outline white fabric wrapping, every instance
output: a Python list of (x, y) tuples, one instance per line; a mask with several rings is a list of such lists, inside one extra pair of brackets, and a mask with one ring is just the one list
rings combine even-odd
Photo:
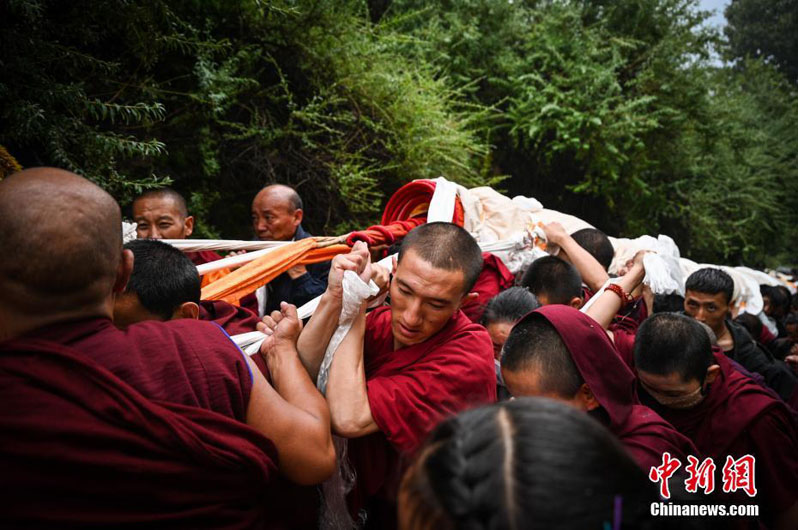
[(133, 240), (137, 239), (137, 233), (136, 231), (137, 223), (130, 223), (123, 221), (122, 224), (122, 229), (123, 245)]
[(653, 253), (643, 256), (643, 263), (645, 270), (644, 284), (648, 285), (654, 294), (678, 294), (684, 297), (684, 282), (678, 260), (670, 256), (663, 256)]
[(367, 284), (353, 271), (345, 271), (342, 282), (343, 290), (342, 308), (340, 313), (338, 325), (329, 342), (319, 369), (316, 384), (322, 394), (326, 394), (326, 389), (329, 375), (329, 371), (335, 352), (351, 328), (355, 317), (363, 301), (379, 292), (378, 286), (372, 281)]
[(233, 266), (240, 266), (250, 262), (279, 248), (282, 244), (286, 244), (291, 242), (280, 242), (281, 245), (271, 246), (267, 248), (225, 258), (205, 263), (197, 266), (198, 273), (200, 276), (211, 272)]
[(458, 193), (458, 186), (442, 177), (437, 177), (434, 181), (436, 185), (427, 213), (427, 222), (452, 222), (454, 216), (456, 197)]
[(263, 241), (229, 240), (196, 239), (164, 239), (163, 242), (171, 245), (185, 252), (206, 250), (213, 251), (227, 251), (244, 250), (251, 251), (278, 247), (290, 243), (290, 241)]

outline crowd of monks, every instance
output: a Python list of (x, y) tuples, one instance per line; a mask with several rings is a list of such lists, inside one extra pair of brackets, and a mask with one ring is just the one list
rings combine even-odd
[[(762, 286), (766, 310), (758, 316), (734, 314), (732, 279), (720, 269), (700, 269), (687, 278), (684, 297), (655, 295), (645, 286), (644, 252), (637, 255), (608, 283), (613, 250), (606, 235), (592, 228), (569, 234), (557, 222), (544, 226), (547, 239), (560, 253), (536, 259), (514, 276), (497, 256), (483, 252), (470, 233), (452, 223), (425, 223), (409, 232), (399, 245), (390, 270), (377, 265), (378, 251), (360, 242), (328, 263), (294, 267), (235, 304), (203, 300), (196, 266), (223, 257), (208, 251), (184, 253), (158, 239), (188, 239), (195, 225), (182, 196), (171, 189), (151, 190), (133, 200), (130, 214), (139, 237), (123, 245), (120, 206), (108, 193), (78, 175), (54, 168), (34, 168), (0, 180), (0, 481), (0, 528), (127, 527), (302, 529), (306, 528), (499, 529), (741, 528), (798, 529), (798, 303), (785, 288)], [(287, 185), (268, 185), (252, 201), (252, 229), (257, 240), (290, 241), (311, 237), (302, 226), (304, 210), (300, 195)], [(334, 355), (323, 394), (316, 385), (322, 359), (342, 317), (345, 272), (378, 286), (380, 293), (362, 302)], [(661, 504), (685, 506), (756, 507), (744, 514), (661, 516)], [(257, 354), (245, 355), (229, 337), (258, 329), (266, 338)], [(313, 316), (303, 323), (295, 308), (320, 296)]]

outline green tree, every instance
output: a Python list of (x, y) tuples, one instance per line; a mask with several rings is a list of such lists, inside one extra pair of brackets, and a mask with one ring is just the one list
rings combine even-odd
[(728, 39), (728, 47), (727, 54), (729, 58), (742, 58), (749, 57), (760, 58), (775, 65), (794, 83), (798, 83), (798, 0), (732, 0), (725, 11), (727, 22), (724, 31)]
[(486, 182), (478, 172), (486, 150), (473, 133), (471, 112), (457, 103), (457, 95), (443, 80), (434, 78), (427, 64), (410, 62), (398, 50), (401, 39), (389, 28), (372, 27), (361, 3), (160, 0), (137, 2), (114, 0), (103, 3), (12, 0), (1, 7), (3, 45), (0, 54), (5, 73), (0, 83), (0, 140), (24, 165), (53, 164), (80, 172), (107, 188), (123, 202), (143, 188), (170, 182), (189, 197), (192, 210), (208, 223), (200, 227), (202, 234), (248, 237), (249, 202), (258, 188), (274, 180), (295, 185), (305, 199), (311, 231), (331, 233), (376, 222), (385, 196), (407, 180), (444, 174), (469, 186)]

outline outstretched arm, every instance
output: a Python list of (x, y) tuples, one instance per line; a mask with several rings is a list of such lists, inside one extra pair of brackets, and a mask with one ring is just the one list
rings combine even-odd
[(543, 229), (549, 242), (559, 245), (562, 251), (564, 251), (568, 259), (579, 272), (584, 283), (595, 293), (602, 287), (609, 277), (601, 264), (586, 250), (579, 245), (565, 230), (560, 223), (554, 222), (543, 226)]
[(338, 324), (341, 311), (343, 294), (342, 285), (343, 275), (346, 270), (352, 270), (362, 275), (370, 262), (370, 258), (367, 245), (362, 242), (356, 242), (350, 253), (337, 256), (333, 259), (328, 277), (327, 289), (322, 296), (318, 307), (300, 335), (297, 344), (300, 359), (306, 370), (314, 381), (318, 375), (318, 371), (328, 344)]
[(278, 451), (280, 471), (289, 479), (300, 484), (317, 484), (327, 479), (335, 469), (335, 450), (332, 442), (329, 410), (326, 402), (310, 379), (297, 354), (296, 341), (302, 327), (295, 306), (282, 302), (281, 311), (264, 318), (265, 328), (260, 328), (268, 335), (259, 352), (266, 361), (274, 387), (270, 385), (250, 360), (253, 377), (253, 386), (247, 412), (247, 423), (272, 441)]
[[(587, 309), (586, 314), (594, 319), (606, 330), (609, 326), (616, 315), (623, 305), (623, 300), (615, 293), (609, 290), (605, 290), (593, 304)], [(641, 251), (635, 255), (632, 266), (624, 276), (616, 284), (622, 288), (624, 293), (631, 293), (642, 281), (645, 276), (645, 269), (643, 265), (643, 257), (646, 251)]]

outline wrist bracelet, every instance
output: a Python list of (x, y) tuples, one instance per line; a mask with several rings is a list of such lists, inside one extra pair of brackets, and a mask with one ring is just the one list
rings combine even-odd
[(616, 294), (621, 300), (622, 308), (634, 302), (634, 298), (630, 294), (625, 292), (622, 287), (617, 284), (611, 283), (605, 288), (608, 290)]

